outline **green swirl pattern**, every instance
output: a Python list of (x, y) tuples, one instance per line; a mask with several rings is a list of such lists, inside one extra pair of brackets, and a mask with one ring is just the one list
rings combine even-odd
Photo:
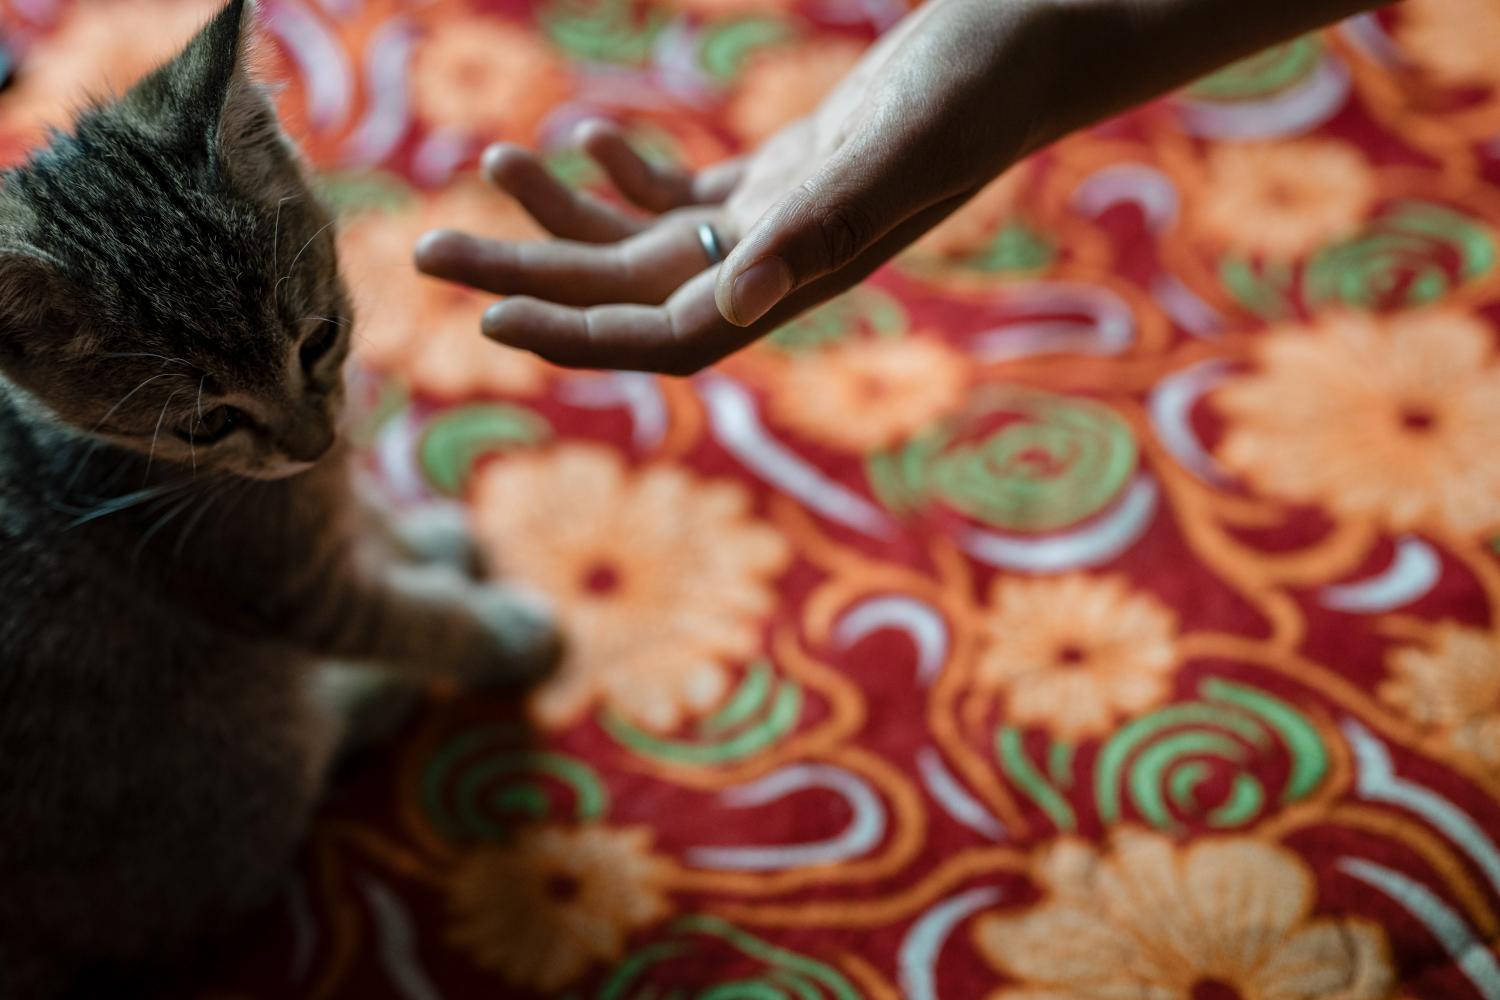
[(429, 483), (437, 491), (452, 495), (461, 493), (475, 462), (486, 454), (512, 447), (538, 443), (550, 435), (551, 428), (544, 418), (527, 409), (503, 404), (476, 404), (446, 411), (425, 429), (419, 449), (419, 462)]
[[(860, 1000), (861, 994), (837, 968), (787, 949), (774, 946), (718, 918), (700, 915), (682, 918), (670, 926), (670, 939), (645, 947), (624, 961), (596, 994), (598, 1000), (826, 1000)], [(704, 952), (718, 952), (720, 967), (738, 967), (752, 962), (756, 971), (695, 989), (666, 987), (671, 975), (670, 964), (675, 959), (692, 957), (696, 971), (704, 968)]]
[[(1126, 797), (1141, 817), (1157, 828), (1173, 830), (1186, 820), (1201, 821), (1216, 829), (1244, 826), (1270, 804), (1286, 805), (1304, 799), (1321, 784), (1329, 770), (1329, 756), (1319, 729), (1294, 707), (1267, 692), (1218, 679), (1205, 679), (1199, 686), (1200, 700), (1165, 707), (1124, 726), (1103, 746), (1094, 764), (1094, 788), (1100, 820), (1108, 825), (1119, 821)], [(1228, 791), (1212, 808), (1199, 803), (1199, 791), (1227, 767)], [(1287, 764), (1279, 788), (1267, 788), (1262, 780), (1275, 769), (1265, 767), (1268, 758), (1279, 753)]]
[(365, 211), (393, 211), (408, 206), (415, 198), (411, 188), (400, 176), (376, 170), (360, 171), (332, 171), (319, 174), (314, 180), (320, 200), (342, 218)]
[(615, 740), (640, 755), (674, 763), (702, 766), (730, 764), (752, 756), (775, 744), (794, 729), (802, 714), (804, 695), (800, 685), (789, 679), (779, 680), (769, 662), (762, 660), (750, 665), (738, 687), (721, 709), (698, 724), (693, 740), (677, 740), (658, 737), (639, 729), (614, 712), (605, 712), (601, 717), (601, 725)]
[(1323, 56), (1323, 44), (1317, 35), (1308, 35), (1271, 48), (1219, 70), (1190, 87), (1186, 92), (1188, 96), (1201, 100), (1227, 102), (1256, 100), (1276, 94), (1306, 79), (1317, 67)]
[[(1078, 398), (1066, 398), (1028, 389), (1009, 387), (987, 393), (975, 410), (959, 420), (925, 433), (897, 451), (875, 454), (869, 461), (868, 476), (878, 496), (895, 513), (910, 513), (938, 501), (970, 517), (1006, 531), (1026, 533), (1044, 532), (1067, 527), (1101, 510), (1119, 494), (1138, 465), (1138, 448), (1130, 428), (1105, 405)], [(975, 428), (995, 424), (999, 426), (975, 440)]]
[[(1265, 691), (1210, 678), (1199, 685), (1200, 700), (1170, 705), (1126, 724), (1103, 745), (1092, 765), (1095, 800), (1100, 822), (1107, 826), (1120, 822), (1127, 800), (1138, 816), (1158, 829), (1177, 832), (1184, 823), (1205, 823), (1216, 830), (1245, 826), (1271, 804), (1285, 805), (1302, 800), (1320, 785), (1329, 770), (1329, 757), (1318, 729), (1296, 709)], [(1002, 726), (996, 730), (995, 751), (1003, 772), (1048, 818), (1061, 833), (1078, 829), (1078, 818), (1068, 796), (1073, 786), (1074, 747), (1061, 741), (1049, 744), (1046, 772), (1026, 752), (1023, 734), (1013, 726)], [(1278, 753), (1286, 758), (1285, 776), (1278, 789), (1266, 789), (1262, 778), (1277, 769), (1265, 766)], [(1202, 803), (1204, 788), (1228, 785), (1212, 807)]]
[(785, 21), (767, 18), (746, 18), (716, 24), (704, 32), (700, 45), (700, 63), (709, 76), (722, 83), (729, 83), (737, 77), (748, 59), (757, 49), (786, 41), (793, 35)]
[(668, 19), (661, 10), (645, 10), (628, 0), (553, 0), (540, 13), (539, 20), (549, 39), (562, 51), (584, 61), (628, 65), (641, 65), (649, 62), (656, 39)]
[(1364, 232), (1349, 240), (1329, 246), (1309, 261), (1303, 279), (1304, 296), (1310, 304), (1342, 303), (1355, 306), (1402, 305), (1417, 306), (1433, 303), (1455, 288), (1491, 272), (1496, 264), (1496, 241), (1493, 232), (1473, 218), (1440, 205), (1421, 202), (1401, 202)]
[(774, 348), (790, 352), (809, 350), (865, 331), (878, 336), (897, 336), (907, 331), (909, 324), (906, 312), (897, 300), (878, 289), (866, 287), (852, 290), (778, 329), (768, 336), (764, 342)]
[(446, 743), (433, 755), (421, 775), (420, 794), (425, 813), (446, 837), (458, 842), (504, 838), (519, 820), (563, 816), (579, 820), (597, 819), (608, 810), (608, 793), (598, 775), (586, 763), (561, 753), (531, 750), (518, 745), (525, 736), (517, 727), (493, 726), (463, 732)]

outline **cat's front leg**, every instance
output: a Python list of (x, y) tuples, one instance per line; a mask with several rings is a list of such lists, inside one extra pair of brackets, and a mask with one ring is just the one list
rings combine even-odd
[(396, 559), (411, 562), (431, 562), (449, 566), (475, 579), (484, 576), (487, 560), (472, 536), (463, 506), (449, 502), (430, 502), (404, 510), (391, 503), (378, 486), (364, 477), (354, 477), (353, 492), (366, 535), (380, 541)]
[(521, 685), (539, 679), (557, 662), (561, 644), (550, 613), (536, 598), (504, 586), (476, 583), (448, 566), (394, 563), (368, 567), (350, 565), (342, 572), (324, 575), (316, 593), (301, 603), (289, 628), (311, 652), (325, 657), (375, 662), (420, 681), (446, 676), (474, 686)]

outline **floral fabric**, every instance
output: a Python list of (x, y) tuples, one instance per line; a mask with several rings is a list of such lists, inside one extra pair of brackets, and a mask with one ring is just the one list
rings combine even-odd
[[(1500, 997), (1500, 290), (1500, 2), (1416, 0), (1277, 47), (1023, 162), (864, 286), (695, 380), (559, 371), (477, 335), (484, 297), (419, 278), (407, 264), (415, 234), (445, 224), (517, 239), (538, 234), (520, 210), (472, 178), (478, 151), (494, 138), (538, 146), (567, 183), (592, 188), (598, 172), (565, 145), (576, 122), (600, 114), (624, 122), (646, 153), (705, 165), (763, 138), (806, 109), (904, 8), (902, 0), (265, 0), (265, 62), (286, 119), (343, 216), (343, 253), (359, 305), (368, 466), (401, 504), (463, 503), (497, 564), (555, 599), (572, 640), (559, 674), (524, 703), (438, 690), (408, 729), (331, 789), (283, 900), (248, 925), (183, 994), (213, 998), (849, 998), (934, 1000), (1293, 1000)], [(0, 97), (0, 158), (17, 159), (82, 87), (128, 83), (207, 16), (201, 0), (0, 0), (5, 37), (23, 55), (17, 85)]]

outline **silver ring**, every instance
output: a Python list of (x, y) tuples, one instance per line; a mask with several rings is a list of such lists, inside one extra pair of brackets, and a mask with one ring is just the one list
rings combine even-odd
[(712, 224), (705, 222), (697, 225), (696, 230), (700, 244), (711, 265), (716, 265), (722, 262), (726, 256), (718, 232)]

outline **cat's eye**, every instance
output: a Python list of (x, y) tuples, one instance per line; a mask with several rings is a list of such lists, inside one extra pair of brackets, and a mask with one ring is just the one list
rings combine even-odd
[(299, 348), (299, 359), (304, 370), (310, 370), (329, 353), (338, 342), (341, 331), (340, 326), (335, 321), (318, 318), (310, 321), (313, 325), (303, 340)]
[(244, 418), (242, 412), (233, 406), (221, 405), (205, 411), (177, 431), (179, 435), (196, 444), (212, 444), (226, 437), (241, 425)]

